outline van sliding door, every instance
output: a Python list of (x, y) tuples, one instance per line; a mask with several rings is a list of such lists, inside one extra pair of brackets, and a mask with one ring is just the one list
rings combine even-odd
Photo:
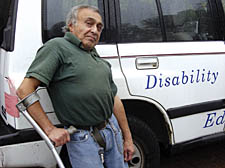
[(174, 130), (175, 144), (214, 133), (222, 132), (224, 127), (223, 123), (219, 117), (224, 115), (225, 85), (225, 70), (224, 66), (225, 58), (225, 47), (222, 34), (219, 30), (218, 17), (215, 1), (201, 0), (144, 0), (140, 1), (132, 0), (119, 0), (118, 25), (119, 25), (118, 52), (120, 57), (122, 70), (126, 78), (127, 84), (131, 95), (147, 97), (162, 106), (166, 111), (171, 120)]

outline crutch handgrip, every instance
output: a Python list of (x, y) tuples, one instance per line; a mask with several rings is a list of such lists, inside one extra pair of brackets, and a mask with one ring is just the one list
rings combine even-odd
[[(66, 129), (70, 135), (76, 132), (77, 132), (77, 128), (73, 127), (75, 126), (71, 126), (67, 129)], [(54, 146), (55, 146), (55, 142), (51, 140), (51, 142), (53, 145)]]
[(73, 127), (75, 126), (71, 126), (66, 130), (68, 131), (70, 135), (76, 132), (77, 132), (77, 128)]

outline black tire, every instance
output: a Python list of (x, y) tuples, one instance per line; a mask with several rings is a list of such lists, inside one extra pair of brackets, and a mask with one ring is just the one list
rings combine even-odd
[(128, 116), (128, 121), (135, 147), (135, 151), (132, 159), (129, 163), (129, 168), (160, 168), (160, 151), (159, 144), (154, 133), (145, 122), (133, 116)]

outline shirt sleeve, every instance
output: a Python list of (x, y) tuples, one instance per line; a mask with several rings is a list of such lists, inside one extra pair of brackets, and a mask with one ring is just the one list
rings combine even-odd
[(111, 68), (111, 64), (109, 62), (108, 64), (110, 68), (110, 74), (111, 88), (112, 92), (114, 96), (115, 97), (117, 93), (117, 87), (113, 80)]
[(115, 81), (112, 81), (111, 86), (112, 91), (114, 96), (115, 97), (117, 93), (117, 87), (115, 83), (113, 82)]
[(42, 85), (47, 86), (48, 86), (52, 79), (56, 71), (60, 64), (59, 54), (55, 48), (50, 45), (43, 45), (38, 51), (34, 60), (28, 70), (25, 77), (32, 77), (38, 79), (40, 82), (41, 80)]
[(104, 63), (105, 62), (108, 66), (110, 71), (109, 77), (110, 83), (110, 85), (114, 98), (116, 96), (117, 92), (117, 87), (113, 80), (112, 74), (111, 65), (108, 61), (102, 59)]

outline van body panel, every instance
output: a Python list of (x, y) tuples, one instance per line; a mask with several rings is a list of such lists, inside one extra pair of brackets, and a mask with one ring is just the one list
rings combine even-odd
[[(202, 138), (203, 140), (224, 133), (225, 115), (225, 70), (224, 66), (225, 58), (224, 26), (225, 22), (224, 10), (225, 0), (198, 0), (194, 1), (162, 0), (129, 1), (125, 0), (74, 1), (66, 0), (24, 0), (18, 2), (18, 8), (13, 10), (16, 14), (13, 19), (15, 31), (10, 34), (9, 44), (5, 45), (3, 37), (0, 52), (0, 100), (2, 123), (7, 130), (0, 132), (0, 141), (9, 136), (13, 137), (20, 133), (20, 138), (28, 131), (32, 131), (31, 126), (24, 116), (20, 114), (15, 107), (17, 102), (16, 91), (24, 77), (39, 48), (49, 39), (64, 36), (61, 31), (65, 18), (65, 13), (73, 5), (88, 3), (94, 5), (98, 5), (103, 16), (104, 28), (100, 42), (96, 47), (100, 57), (108, 61), (111, 65), (113, 79), (118, 88), (118, 96), (125, 102), (140, 102), (151, 107), (144, 113), (140, 110), (135, 108), (131, 115), (142, 113), (142, 121), (148, 121), (148, 117), (152, 117), (151, 108), (155, 108), (156, 116), (162, 116), (167, 136), (161, 136), (166, 138), (167, 146), (172, 148), (177, 145), (192, 142)], [(10, 144), (0, 146), (0, 167), (44, 167), (51, 168), (56, 167), (56, 162), (45, 143), (38, 138), (28, 139), (24, 143), (23, 139)], [(40, 87), (37, 91), (41, 98), (40, 102), (49, 119), (56, 125), (60, 124), (56, 116), (46, 88)], [(175, 4), (170, 8), (166, 8), (171, 5), (167, 3)], [(11, 46), (8, 51), (5, 46)], [(57, 148), (59, 153), (62, 148)], [(52, 32), (54, 30), (59, 32)]]
[[(12, 80), (13, 81), (16, 88), (19, 87), (20, 84), (24, 77), (26, 72), (29, 67), (35, 56), (37, 51), (42, 44), (42, 39), (41, 18), (41, 0), (32, 1), (26, 0), (22, 0), (24, 1), (19, 1), (18, 8), (15, 39), (15, 47), (14, 52), (10, 53), (9, 58), (9, 62), (8, 75)], [(20, 43), (22, 39), (23, 43)]]
[[(225, 89), (223, 85), (225, 81), (223, 77), (225, 75), (225, 71), (223, 67), (223, 63), (225, 60), (225, 47), (224, 42), (185, 42), (181, 43), (154, 43), (118, 44), (119, 53), (121, 58), (121, 66), (127, 80), (129, 89), (132, 95), (140, 95), (145, 96), (160, 102), (165, 109), (177, 107), (215, 100), (221, 99), (225, 99)], [(142, 58), (146, 59), (144, 64), (148, 64), (143, 69), (137, 68), (138, 64), (137, 61)], [(158, 67), (151, 68), (151, 58), (157, 58)]]
[[(43, 44), (42, 41), (41, 17), (41, 0), (33, 1), (26, 0), (24, 1), (19, 1), (18, 8), (17, 21), (17, 25), (15, 37), (15, 47), (14, 52), (8, 53), (9, 63), (7, 64), (8, 68), (8, 73), (6, 77), (10, 79), (13, 83), (16, 88), (18, 88), (25, 75), (25, 74), (34, 58), (39, 47)], [(45, 112), (46, 112), (50, 120), (55, 124), (60, 124), (56, 117), (50, 100), (46, 89), (39, 91), (41, 99), (41, 103)], [(31, 125), (27, 121), (24, 116), (20, 115), (20, 117), (16, 118), (12, 121), (8, 121), (10, 125), (16, 129), (20, 129), (31, 128)], [(20, 41), (23, 40), (23, 43)]]
[[(224, 65), (225, 59), (225, 46), (223, 41), (214, 41), (212, 42), (202, 42), (150, 43), (118, 44), (118, 48), (121, 61), (121, 67), (126, 79), (130, 94), (136, 96), (143, 96), (160, 103), (166, 111), (171, 108), (177, 108), (182, 106), (199, 104), (200, 103), (223, 99), (225, 98), (225, 89), (224, 85), (225, 81), (224, 77), (225, 73)], [(171, 119), (173, 128), (175, 143), (178, 143), (215, 133), (223, 131), (223, 124), (219, 125), (215, 124), (209, 128), (204, 128), (209, 112), (205, 113)], [(223, 115), (223, 109), (213, 111), (219, 115)], [(138, 62), (139, 59), (143, 59), (141, 61)], [(154, 60), (151, 58), (157, 58)], [(154, 64), (158, 64), (155, 67)]]
[(112, 44), (106, 45), (97, 45), (96, 47), (97, 51), (102, 58), (108, 61), (111, 65), (112, 69), (112, 73), (114, 81), (118, 87), (118, 95), (121, 97), (119, 98), (125, 99), (130, 97), (129, 89), (127, 88), (127, 84), (125, 80), (124, 74), (122, 73), (121, 68), (120, 62), (118, 54), (117, 46)]
[[(13, 145), (5, 146), (0, 147), (0, 167), (38, 167), (42, 167), (51, 168), (56, 167), (56, 162), (51, 152), (44, 141), (36, 141), (34, 142), (17, 144)], [(59, 152), (61, 148), (60, 146), (57, 150)]]
[(225, 115), (225, 109), (218, 109), (220, 110), (215, 110), (197, 114), (192, 115), (178, 118), (174, 119), (171, 120), (174, 130), (175, 144), (181, 143), (187, 141), (200, 138), (201, 137), (207, 136), (219, 133), (223, 133), (225, 130), (224, 131)]

